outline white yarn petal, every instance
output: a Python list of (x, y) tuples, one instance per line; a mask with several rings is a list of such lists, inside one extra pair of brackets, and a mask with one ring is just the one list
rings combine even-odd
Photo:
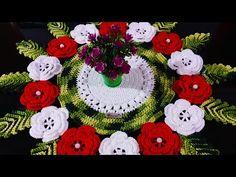
[(139, 155), (139, 146), (137, 142), (134, 138), (130, 137), (128, 137), (126, 133), (121, 131), (117, 131), (110, 136), (110, 138), (106, 138), (102, 141), (100, 145), (99, 150), (100, 155)]
[(65, 108), (60, 108), (58, 109), (63, 115), (64, 113), (64, 117), (69, 118), (69, 111)]
[(63, 68), (59, 60), (55, 57), (43, 55), (42, 55), (38, 57), (28, 65), (27, 70), (29, 73), (29, 77), (34, 80), (36, 81), (41, 80), (48, 80), (55, 76), (56, 75), (62, 72)]
[(66, 108), (58, 108), (54, 106), (50, 106), (42, 109), (41, 112), (37, 113), (33, 116), (32, 115), (31, 122), (30, 135), (35, 138), (40, 139), (42, 139), (43, 142), (47, 142), (59, 138), (68, 128), (68, 122), (67, 120), (69, 116), (68, 111)]
[(205, 125), (205, 121), (203, 120), (199, 122), (198, 127), (196, 130), (196, 132), (199, 132), (203, 129)]
[(184, 56), (188, 56), (195, 55), (191, 49), (186, 49), (181, 52)]
[(195, 105), (191, 105), (189, 101), (182, 99), (178, 99), (173, 105), (172, 103), (167, 105), (164, 110), (165, 118), (165, 122), (173, 131), (177, 131), (179, 134), (187, 136), (193, 134), (193, 133), (201, 131), (205, 125), (204, 115), (204, 111), (202, 109)]
[(88, 38), (90, 33), (91, 34), (95, 34), (97, 38), (98, 35), (99, 37), (99, 32), (95, 25), (93, 24), (85, 24), (87, 25), (79, 24), (81, 25), (77, 25), (70, 33), (71, 37), (79, 44), (82, 44), (89, 43)]
[(118, 132), (112, 134), (110, 137), (112, 139), (114, 139), (114, 141), (127, 139), (128, 137), (128, 135), (124, 132), (120, 131), (116, 131)]
[(177, 127), (175, 123), (174, 124), (171, 117), (166, 117), (164, 121), (173, 131), (177, 131), (176, 130)]
[(61, 122), (61, 126), (58, 130), (59, 134), (62, 135), (63, 135), (66, 130), (68, 129), (69, 125), (68, 121), (62, 120), (61, 119), (62, 124)]
[(176, 99), (175, 106), (176, 106), (180, 109), (183, 109), (181, 110), (189, 108), (191, 106), (190, 102), (184, 99), (178, 99), (177, 101)]
[(171, 56), (171, 57), (168, 61), (168, 65), (172, 70), (176, 70), (176, 72), (180, 75), (192, 75), (199, 74), (202, 69), (203, 65), (203, 60), (201, 57), (201, 56), (194, 54), (192, 50), (190, 49), (186, 49), (180, 52), (178, 51), (172, 53)]
[(182, 124), (182, 125), (178, 127), (176, 131), (178, 131), (176, 132), (182, 135), (187, 136), (188, 136), (196, 132), (196, 129), (190, 124)]
[(59, 138), (59, 135), (57, 131), (51, 131), (50, 133), (48, 132), (43, 134), (42, 141), (43, 142), (48, 142)]
[(29, 133), (31, 137), (35, 138), (36, 139), (41, 139), (43, 135), (44, 134), (40, 133), (39, 132), (32, 129), (30, 129)]
[(41, 110), (41, 113), (46, 116), (47, 115), (48, 115), (53, 112), (57, 110), (57, 107), (55, 106), (49, 106), (44, 108)]
[(138, 22), (132, 22), (129, 26), (129, 28), (126, 33), (132, 35), (133, 39), (133, 41), (138, 42), (150, 42), (155, 35), (156, 34), (156, 30), (155, 27), (150, 24), (151, 23), (145, 22), (136, 23)]
[(100, 143), (99, 152), (101, 155), (112, 155), (112, 148), (111, 150), (112, 146), (111, 143), (110, 138), (104, 138), (106, 139), (102, 139), (104, 140)]

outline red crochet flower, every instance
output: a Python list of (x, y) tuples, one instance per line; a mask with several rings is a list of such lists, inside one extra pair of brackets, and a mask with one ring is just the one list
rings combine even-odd
[(138, 136), (137, 140), (139, 144), (141, 152), (143, 152), (143, 155), (176, 155), (180, 152), (181, 146), (181, 140), (177, 134), (173, 133), (170, 127), (164, 123), (147, 123), (142, 126), (141, 130), (141, 134)]
[(153, 47), (156, 52), (162, 53), (168, 55), (169, 55), (173, 52), (180, 50), (182, 47), (182, 45), (183, 43), (178, 34), (174, 33), (161, 32), (152, 39)]
[(78, 128), (71, 128), (66, 131), (61, 138), (61, 139), (57, 144), (57, 154), (64, 155), (96, 155), (97, 152), (100, 144), (100, 140), (98, 136), (98, 135), (95, 134), (96, 132), (94, 128), (90, 126), (85, 125)]
[(179, 98), (185, 99), (192, 103), (196, 104), (200, 104), (207, 100), (208, 100), (212, 93), (212, 89), (210, 84), (208, 84), (204, 77), (200, 75), (194, 75), (192, 76), (184, 75), (180, 77), (179, 80), (176, 80), (173, 85), (173, 90), (178, 94)]
[(120, 30), (123, 37), (125, 37), (127, 28), (127, 23), (125, 22), (102, 22), (100, 26), (100, 28), (99, 32), (101, 35), (105, 35), (108, 34), (109, 36), (112, 26), (115, 25), (116, 25), (120, 27)]
[(73, 56), (77, 53), (77, 49), (78, 45), (75, 41), (67, 36), (63, 36), (56, 39), (52, 39), (48, 44), (48, 46), (47, 51), (48, 55), (57, 57), (59, 59), (68, 58)]
[(59, 95), (59, 87), (52, 84), (51, 82), (47, 81), (38, 81), (36, 82), (31, 82), (27, 84), (24, 90), (24, 93), (21, 95), (20, 100), (21, 104), (25, 105), (27, 109), (35, 111), (39, 110), (43, 108), (51, 105)]

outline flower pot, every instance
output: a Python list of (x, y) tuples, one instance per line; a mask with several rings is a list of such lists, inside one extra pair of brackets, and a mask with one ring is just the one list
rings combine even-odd
[(113, 87), (111, 88), (116, 87), (117, 87), (121, 84), (122, 80), (122, 75), (120, 75), (114, 80), (111, 79), (107, 76), (103, 74), (101, 74), (103, 79), (104, 84), (108, 87)]

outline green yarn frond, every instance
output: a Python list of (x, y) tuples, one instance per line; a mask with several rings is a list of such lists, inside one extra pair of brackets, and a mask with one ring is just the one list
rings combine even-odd
[(198, 138), (188, 137), (181, 136), (182, 142), (181, 155), (219, 155), (220, 153), (221, 152), (217, 149), (212, 148), (210, 145), (205, 142), (206, 141)]
[(50, 22), (47, 24), (49, 32), (55, 37), (57, 38), (63, 36), (69, 36), (69, 27), (65, 24), (67, 23), (61, 22)]
[(34, 60), (35, 59), (39, 56), (42, 55), (47, 55), (47, 54), (42, 47), (40, 47), (37, 43), (30, 40), (26, 41), (24, 40), (18, 43), (16, 43), (17, 49), (18, 50), (20, 54), (22, 54), (26, 57), (28, 57)]
[(27, 128), (30, 128), (30, 122), (31, 118), (35, 113), (36, 112), (25, 110), (26, 111), (16, 110), (18, 111), (14, 111), (11, 113), (7, 113), (4, 117), (0, 118), (0, 137), (7, 138), (11, 136), (11, 135), (15, 135), (19, 132), (17, 131), (21, 131)]
[(3, 74), (0, 78), (0, 90), (3, 91), (16, 91), (18, 90), (27, 83), (31, 81), (27, 72), (21, 72), (23, 73), (17, 72), (15, 73)]
[(177, 24), (177, 22), (155, 22), (153, 25), (156, 29), (158, 32), (170, 32), (174, 27), (175, 29), (175, 27)]
[(221, 122), (225, 124), (231, 124), (234, 126), (236, 126), (236, 106), (234, 105), (230, 105), (226, 102), (223, 102), (223, 101), (219, 99), (214, 99), (212, 96), (211, 98), (203, 103), (200, 107), (205, 110), (205, 119), (208, 120), (216, 120), (217, 122)]
[(190, 49), (194, 51), (196, 51), (207, 43), (210, 39), (210, 33), (194, 33), (196, 34), (192, 34), (188, 36), (183, 39), (183, 48), (186, 49)]
[(151, 49), (149, 50), (145, 49), (141, 47), (138, 47), (138, 55), (146, 58), (152, 63), (154, 64), (158, 63), (157, 64), (159, 63), (163, 65), (165, 67), (167, 67), (167, 61), (166, 57), (161, 54), (162, 53), (158, 53)]
[(236, 73), (236, 67), (232, 67), (228, 65), (218, 64), (206, 64), (208, 65), (204, 65), (204, 69), (202, 73), (202, 74), (210, 84), (215, 84), (213, 83), (220, 84), (218, 83), (226, 81), (231, 78), (234, 73)]
[(31, 155), (57, 155), (56, 151), (57, 141), (59, 140), (55, 140), (53, 141), (52, 141), (44, 143), (38, 143), (35, 148), (31, 149)]

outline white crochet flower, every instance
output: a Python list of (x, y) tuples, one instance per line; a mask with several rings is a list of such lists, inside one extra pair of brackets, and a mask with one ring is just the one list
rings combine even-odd
[(139, 146), (137, 142), (134, 138), (130, 137), (128, 137), (126, 133), (121, 131), (117, 131), (110, 136), (110, 138), (105, 138), (101, 143), (99, 149), (99, 153), (102, 155), (139, 155)]
[(36, 114), (32, 116), (31, 121), (30, 135), (35, 138), (38, 139), (42, 139), (43, 142), (47, 142), (59, 138), (68, 128), (68, 122), (67, 120), (69, 116), (69, 111), (65, 108), (58, 108), (54, 106), (50, 106), (42, 109), (41, 112), (37, 113)]
[(137, 42), (150, 42), (155, 35), (156, 34), (156, 30), (155, 27), (150, 24), (151, 23), (146, 22), (142, 22), (136, 23), (138, 22), (131, 22), (133, 23), (129, 24), (129, 29), (127, 30), (127, 34), (133, 35), (132, 36), (134, 41)]
[(165, 107), (164, 111), (166, 118), (165, 117), (165, 122), (173, 131), (177, 131), (179, 134), (187, 136), (192, 134), (196, 132), (200, 132), (203, 128), (205, 125), (204, 115), (204, 111), (202, 109), (195, 105), (190, 106), (192, 105), (186, 100), (182, 99), (178, 99), (174, 104), (169, 104)]
[(29, 77), (32, 79), (36, 81), (39, 80), (48, 80), (55, 76), (56, 75), (62, 72), (63, 68), (58, 59), (58, 58), (50, 56), (42, 55), (38, 57), (32, 62), (28, 65), (27, 70), (29, 73)]
[(99, 36), (99, 32), (95, 25), (93, 24), (85, 24), (87, 25), (79, 24), (81, 25), (77, 25), (70, 33), (71, 37), (75, 39), (74, 40), (79, 44), (82, 44), (89, 43), (88, 38), (90, 33), (91, 34), (96, 34), (96, 37)]
[(188, 49), (186, 49), (180, 52), (178, 51), (172, 53), (171, 56), (171, 57), (168, 61), (168, 66), (173, 70), (177, 70), (177, 73), (180, 75), (192, 75), (199, 74), (203, 66), (203, 60), (200, 56), (193, 53), (192, 50)]

